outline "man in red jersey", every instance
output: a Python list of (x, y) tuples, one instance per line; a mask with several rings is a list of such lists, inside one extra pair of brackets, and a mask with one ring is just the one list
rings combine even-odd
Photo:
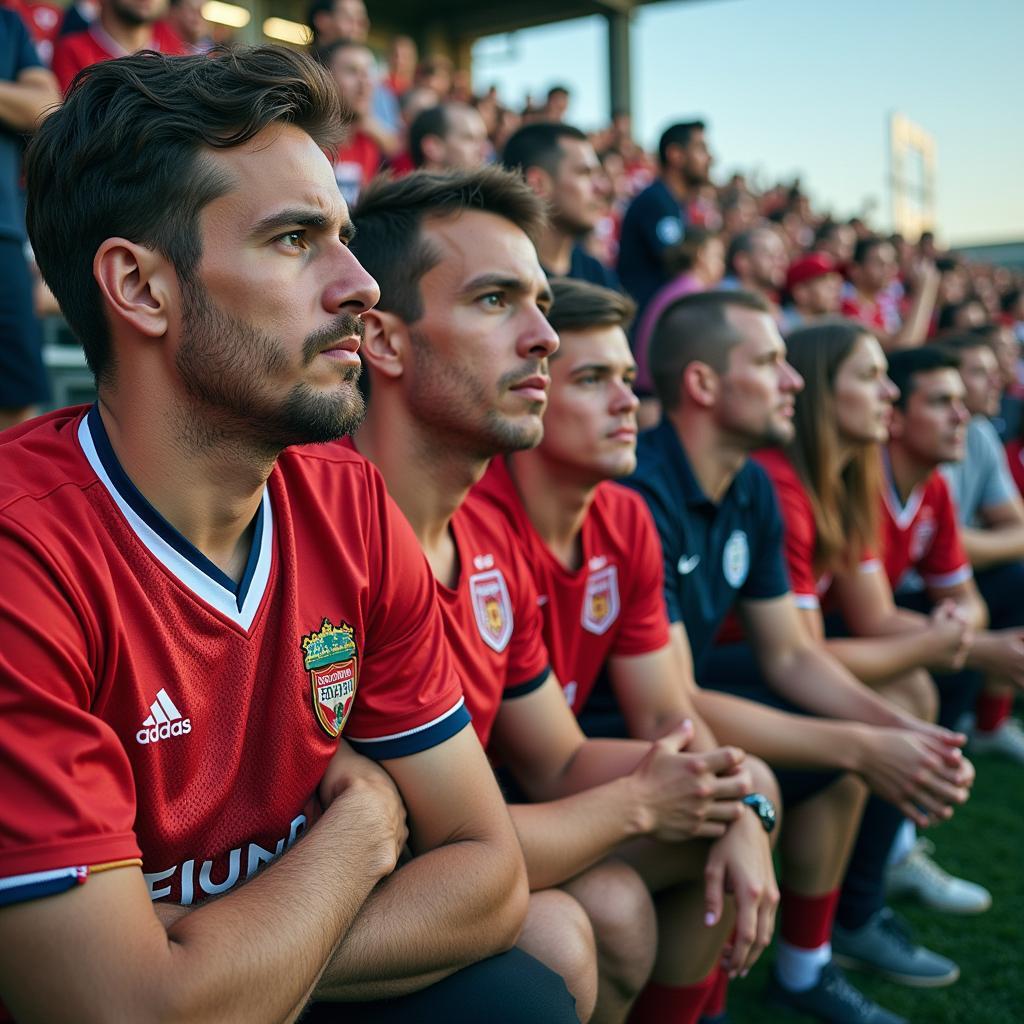
[[(824, 852), (836, 846), (837, 818), (846, 813), (842, 800), (825, 800), (837, 769), (856, 771), (873, 789), (911, 808), (917, 795), (898, 791), (932, 756), (927, 744), (912, 732), (794, 714), (748, 699), (696, 688), (690, 667), (679, 668), (667, 640), (689, 665), (689, 644), (681, 621), (668, 626), (662, 594), (662, 550), (653, 522), (631, 492), (609, 481), (632, 471), (636, 463), (631, 380), (636, 371), (622, 330), (630, 312), (620, 295), (576, 281), (556, 280), (550, 320), (559, 332), (562, 347), (551, 362), (552, 382), (542, 444), (493, 463), (479, 488), (511, 522), (541, 591), (545, 633), (556, 670), (588, 733), (613, 734), (616, 724), (628, 727), (629, 735), (655, 737), (698, 709), (712, 723), (716, 735), (747, 747), (776, 765), (791, 827), (783, 830), (783, 863), (789, 872), (783, 892), (783, 920), (775, 971), (788, 985), (797, 986), (828, 939), (834, 898), (823, 896), (819, 877), (829, 870)], [(847, 988), (850, 1019), (883, 1021), (886, 1013)], [(600, 712), (596, 705), (610, 684), (617, 707)], [(833, 1012), (843, 1003), (834, 992), (829, 1001)], [(583, 709), (595, 683), (600, 693)], [(710, 1002), (706, 1015), (721, 1008)]]
[[(347, 248), (353, 230), (324, 152), (341, 134), (341, 108), (329, 77), (307, 57), (267, 46), (208, 58), (129, 57), (100, 64), (44, 124), (27, 154), (28, 226), (40, 267), (85, 349), (100, 391), (93, 409), (62, 411), (4, 436), (0, 449), (0, 555), (6, 571), (0, 602), (0, 895), (0, 996), (16, 1020), (294, 1021), (311, 997), (348, 1003), (346, 1020), (470, 1020), (469, 992), (488, 992), (492, 1020), (572, 1019), (571, 1000), (556, 975), (511, 947), (526, 913), (525, 873), (511, 822), (468, 718), (422, 555), (372, 466), (344, 449), (302, 446), (339, 437), (358, 423), (359, 316), (378, 299), (377, 286)], [(413, 857), (393, 871), (408, 834)]]
[[(747, 970), (770, 936), (776, 892), (763, 823), (737, 802), (750, 790), (747, 775), (731, 774), (742, 755), (730, 748), (685, 753), (693, 725), (683, 723), (658, 742), (586, 741), (568, 707), (556, 676), (539, 660), (527, 666), (519, 651), (533, 647), (541, 632), (535, 589), (508, 525), (483, 498), (469, 494), (491, 457), (538, 443), (548, 384), (547, 362), (558, 341), (543, 315), (551, 296), (529, 234), (540, 224), (540, 202), (517, 175), (492, 169), (453, 177), (421, 173), (373, 187), (354, 212), (359, 232), (353, 251), (382, 281), (382, 306), (366, 316), (365, 356), (372, 384), (368, 418), (355, 443), (381, 470), (393, 496), (410, 520), (434, 572), (448, 633), (467, 671), (467, 704), (493, 758), (503, 764), (530, 803), (512, 804), (512, 815), (524, 849), (532, 890), (562, 886), (583, 904), (595, 929), (601, 973), (596, 1019), (621, 1020), (649, 970), (652, 938), (632, 890), (628, 900), (599, 880), (612, 853), (628, 857), (658, 897), (662, 941), (675, 953), (672, 964), (674, 989), (702, 981), (717, 962), (725, 935), (721, 929), (723, 884), (740, 890), (744, 913), (726, 966), (734, 973)], [(530, 912), (525, 937), (535, 944), (545, 931)], [(689, 840), (696, 836), (719, 837), (710, 852)], [(702, 894), (705, 865), (712, 879)], [(677, 1002), (671, 1012), (689, 1012)]]
[(166, 10), (166, 0), (100, 0), (100, 14), (87, 29), (58, 38), (54, 46), (52, 68), (58, 79), (61, 90), (66, 93), (76, 74), (84, 68), (99, 62), (149, 49), (173, 56), (188, 54), (187, 47), (168, 25), (161, 20)]

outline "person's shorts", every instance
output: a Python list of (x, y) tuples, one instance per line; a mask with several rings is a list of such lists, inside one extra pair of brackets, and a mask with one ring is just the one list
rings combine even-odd
[(458, 1024), (539, 1024), (578, 1024), (574, 1000), (559, 975), (521, 950), (515, 949), (473, 964), (422, 990), (399, 998), (359, 1003), (313, 1003), (301, 1019), (305, 1024)]
[(20, 409), (46, 402), (49, 397), (48, 381), (42, 359), (40, 327), (34, 313), (32, 279), (24, 253), (23, 243), (14, 239), (0, 238), (0, 353), (0, 409)]

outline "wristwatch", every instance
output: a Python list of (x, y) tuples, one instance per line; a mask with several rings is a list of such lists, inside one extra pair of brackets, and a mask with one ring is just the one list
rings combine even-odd
[(776, 809), (772, 801), (763, 794), (755, 792), (743, 798), (742, 803), (754, 810), (766, 833), (770, 833), (774, 830), (777, 819)]

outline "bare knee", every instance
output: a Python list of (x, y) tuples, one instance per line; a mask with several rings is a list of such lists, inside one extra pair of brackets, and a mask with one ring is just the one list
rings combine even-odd
[(901, 675), (879, 689), (880, 693), (890, 701), (924, 721), (933, 722), (937, 720), (939, 705), (938, 691), (930, 674), (925, 669), (915, 669)]
[(567, 893), (559, 890), (546, 890), (531, 894), (527, 917), (517, 945), (560, 975), (576, 1001), (576, 1009), (581, 1022), (589, 1021), (595, 1006), (597, 995), (597, 957), (594, 933), (588, 915), (579, 902)]
[(565, 889), (583, 905), (594, 931), (601, 977), (605, 983), (612, 985), (623, 1000), (632, 1000), (641, 990), (652, 970), (657, 946), (657, 926), (653, 902), (645, 884), (636, 871), (621, 861), (610, 860), (597, 865), (566, 884)]

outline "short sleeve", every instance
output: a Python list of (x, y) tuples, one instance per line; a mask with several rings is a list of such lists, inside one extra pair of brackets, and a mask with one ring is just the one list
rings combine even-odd
[(986, 454), (985, 467), (987, 471), (979, 501), (980, 509), (993, 508), (1013, 500), (1017, 492), (1009, 468), (1005, 453), (994, 428), (988, 421), (978, 421), (977, 428)]
[(136, 809), (133, 776), (126, 753), (114, 731), (90, 710), (96, 694), (96, 677), (86, 623), (89, 614), (71, 604), (63, 577), (34, 539), (0, 520), (0, 562), (4, 567), (4, 582), (0, 592), (0, 790), (4, 796), (0, 815), (0, 899), (14, 888), (20, 900), (37, 895), (23, 877), (141, 858), (133, 827)]
[(783, 551), (783, 524), (774, 492), (764, 471), (754, 463), (748, 462), (747, 467), (754, 476), (752, 505), (756, 518), (751, 525), (756, 527), (757, 542), (749, 553), (751, 562), (748, 575), (740, 590), (742, 599), (764, 600), (779, 597), (789, 592), (790, 586)]
[(442, 743), (468, 725), (470, 720), (445, 634), (432, 574), (409, 524), (384, 490), (379, 474), (369, 469), (373, 496), (380, 511), (380, 545), (375, 558), (379, 584), (376, 593), (370, 593), (365, 644), (354, 706), (343, 735), (360, 753), (378, 760), (407, 756)]
[(632, 506), (632, 520), (635, 526), (630, 532), (635, 544), (630, 565), (630, 574), (633, 585), (624, 601), (620, 621), (611, 654), (619, 656), (635, 656), (659, 650), (669, 642), (668, 622), (663, 595), (665, 573), (661, 548), (655, 524), (642, 500), (625, 492)]
[(916, 567), (921, 577), (928, 586), (941, 588), (957, 585), (973, 577), (971, 567), (959, 535), (955, 507), (944, 479), (936, 472), (928, 485), (933, 491), (932, 502), (935, 515), (935, 534), (932, 542)]
[(671, 517), (658, 495), (649, 488), (642, 477), (634, 476), (628, 480), (628, 486), (639, 494), (646, 504), (657, 533), (661, 554), (663, 596), (668, 618), (671, 623), (682, 622), (684, 617), (684, 600), (682, 576), (676, 569), (676, 562), (678, 545), (671, 522)]

